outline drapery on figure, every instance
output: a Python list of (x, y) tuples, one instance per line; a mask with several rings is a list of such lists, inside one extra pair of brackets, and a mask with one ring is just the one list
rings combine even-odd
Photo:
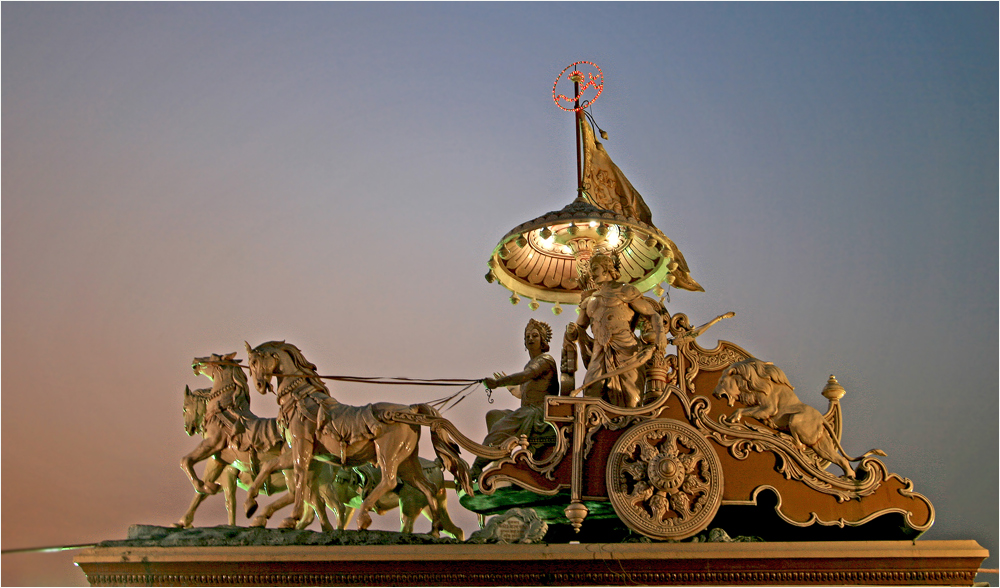
[[(489, 432), (483, 441), (483, 445), (496, 446), (510, 437), (545, 432), (550, 426), (544, 422), (544, 396), (559, 394), (559, 376), (557, 364), (553, 357), (547, 353), (553, 330), (545, 323), (530, 318), (524, 333), (524, 344), (530, 358), (523, 371), (510, 375), (499, 373), (484, 379), (483, 384), (492, 390), (504, 386), (517, 398), (521, 399), (521, 407), (516, 410), (491, 410), (485, 415)], [(470, 472), (472, 479), (477, 479), (485, 466), (491, 463), (489, 459), (477, 457)]]
[[(584, 294), (575, 328), (586, 370), (583, 386), (585, 396), (600, 397), (612, 404), (625, 407), (639, 407), (646, 385), (646, 363), (655, 354), (661, 356), (665, 354), (667, 341), (662, 319), (655, 301), (645, 297), (634, 286), (619, 283), (620, 276), (615, 258), (608, 254), (598, 252), (590, 260), (590, 273), (596, 288)], [(636, 337), (635, 332), (640, 318), (644, 319), (643, 342)], [(592, 332), (592, 337), (585, 332), (589, 326)]]

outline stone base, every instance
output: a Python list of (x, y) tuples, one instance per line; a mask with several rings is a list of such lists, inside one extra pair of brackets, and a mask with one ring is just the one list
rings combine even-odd
[(672, 585), (972, 585), (977, 569), (989, 553), (974, 541), (887, 541), (881, 542), (711, 543), (538, 544), (517, 545), (495, 544), (231, 546), (211, 547), (184, 547), (103, 546), (81, 552), (75, 559), (93, 586), (298, 585), (377, 586)]

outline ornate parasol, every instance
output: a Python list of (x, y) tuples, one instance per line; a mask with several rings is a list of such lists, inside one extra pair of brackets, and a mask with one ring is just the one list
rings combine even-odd
[[(592, 62), (580, 61), (563, 68), (553, 86), (553, 100), (560, 109), (575, 114), (577, 153), (577, 198), (561, 210), (549, 212), (519, 225), (507, 233), (493, 250), (486, 279), (491, 283), (495, 281), (512, 292), (510, 301), (516, 305), (522, 296), (530, 299), (529, 307), (534, 310), (543, 302), (555, 303), (553, 313), (560, 314), (562, 303), (579, 304), (583, 292), (589, 289), (589, 259), (597, 251), (615, 254), (623, 280), (644, 292), (652, 289), (662, 296), (664, 283), (689, 291), (705, 291), (690, 275), (686, 261), (677, 246), (662, 232), (653, 225), (649, 208), (596, 138), (587, 118), (593, 118), (587, 110), (603, 91), (603, 72)], [(573, 99), (556, 92), (565, 72), (572, 69), (566, 79), (573, 82)], [(585, 75), (579, 69), (590, 67), (597, 71)], [(588, 91), (595, 92), (591, 98), (580, 101)], [(599, 129), (602, 138), (607, 139), (607, 134)]]

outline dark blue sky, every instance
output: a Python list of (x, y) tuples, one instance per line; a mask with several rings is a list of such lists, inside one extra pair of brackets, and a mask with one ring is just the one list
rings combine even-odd
[[(605, 148), (649, 203), (656, 224), (678, 244), (706, 293), (673, 292), (668, 307), (699, 324), (730, 309), (738, 316), (713, 328), (703, 346), (725, 338), (782, 367), (804, 400), (821, 407), (819, 392), (832, 372), (846, 388), (844, 446), (849, 453), (880, 446), (889, 470), (908, 478), (936, 505), (937, 521), (926, 539), (975, 538), (993, 553), (986, 567), (996, 567), (998, 504), (998, 9), (996, 3), (542, 4), (3, 3), (2, 12), (3, 473), (9, 482), (4, 493), (4, 548), (121, 538), (130, 523), (169, 524), (182, 514), (192, 490), (175, 462), (196, 445), (180, 428), (183, 385), (206, 386), (190, 374), (189, 359), (277, 338), (296, 343), (323, 373), (476, 378), (522, 367), (521, 331), (529, 315), (549, 322), (557, 333), (576, 315), (509, 305), (504, 289), (482, 280), (490, 250), (511, 227), (569, 203), (575, 194), (572, 119), (550, 102), (555, 74), (573, 61), (592, 60), (604, 69), (606, 87), (592, 112), (610, 135)], [(83, 583), (82, 574), (48, 556), (4, 556), (3, 584)], [(344, 385), (332, 389), (343, 402), (426, 400), (421, 394)], [(472, 438), (483, 436), (486, 400), (477, 396), (449, 415)], [(197, 523), (225, 522), (220, 500)], [(254, 411), (273, 417), (274, 398), (257, 397)], [(395, 514), (377, 523), (393, 529)]]

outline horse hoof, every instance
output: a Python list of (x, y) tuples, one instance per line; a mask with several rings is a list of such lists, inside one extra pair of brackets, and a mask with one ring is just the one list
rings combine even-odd
[(372, 518), (366, 511), (359, 516), (358, 521), (358, 530), (365, 530), (372, 524)]
[(245, 515), (248, 519), (257, 511), (258, 505), (256, 501), (249, 502), (245, 506)]
[(268, 519), (264, 515), (260, 515), (253, 518), (248, 526), (252, 527), (265, 527), (268, 521)]
[(289, 517), (282, 520), (278, 527), (282, 529), (294, 529), (298, 523), (297, 519)]

